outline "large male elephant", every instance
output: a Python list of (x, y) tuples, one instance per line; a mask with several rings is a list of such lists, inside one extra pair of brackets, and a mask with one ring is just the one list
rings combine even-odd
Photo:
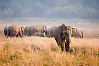
[(49, 28), (47, 32), (47, 36), (50, 37), (54, 37), (58, 45), (60, 45), (63, 52), (64, 48), (65, 48), (66, 51), (69, 51), (69, 45), (71, 41), (71, 36), (72, 32), (71, 34), (72, 30), (73, 29), (67, 28), (69, 27), (65, 24), (62, 24), (62, 25)]
[(72, 37), (79, 38), (83, 38), (83, 32), (79, 30), (75, 29), (77, 28), (72, 28)]
[(35, 34), (33, 33), (39, 32), (47, 34), (47, 27), (45, 26), (37, 25), (33, 25), (35, 26), (31, 26), (29, 29), (29, 35), (31, 36)]
[(4, 35), (7, 36), (7, 31), (9, 27), (10, 26), (6, 26), (4, 29)]
[(26, 26), (24, 29), (24, 36), (29, 36), (29, 28), (32, 26)]
[(7, 38), (10, 34), (10, 37), (15, 36), (17, 37), (18, 36), (22, 37), (24, 33), (24, 27), (23, 26), (21, 27), (16, 25), (12, 25), (11, 27), (10, 25), (7, 31)]

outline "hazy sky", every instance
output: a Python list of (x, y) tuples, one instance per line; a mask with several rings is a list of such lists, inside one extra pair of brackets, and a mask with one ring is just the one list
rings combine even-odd
[(0, 18), (13, 18), (11, 17), (18, 18), (30, 17), (34, 17), (49, 18), (62, 18), (69, 19), (73, 18), (88, 19), (98, 19), (99, 21), (99, 0), (0, 0)]

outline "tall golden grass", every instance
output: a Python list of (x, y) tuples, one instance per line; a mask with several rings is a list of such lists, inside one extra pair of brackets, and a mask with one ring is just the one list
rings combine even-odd
[(54, 38), (40, 37), (33, 36), (29, 37), (18, 38), (14, 37), (10, 38), (7, 38), (3, 36), (1, 36), (0, 41), (0, 65), (3, 66), (99, 66), (99, 39), (97, 38), (86, 38), (80, 39), (76, 38), (72, 38), (72, 43), (70, 45), (70, 52), (66, 53), (68, 52), (61, 52), (60, 48), (58, 47), (56, 42)]
[[(54, 22), (50, 21), (46, 22), (45, 20), (43, 21), (38, 19), (34, 20), (35, 19), (28, 21), (28, 20), (25, 22), (21, 20), (15, 20), (9, 19), (7, 20), (0, 20), (0, 66), (99, 66), (99, 32), (98, 27), (99, 29), (99, 23), (81, 22), (72, 22), (74, 23), (69, 22), (65, 22), (64, 20), (59, 22), (53, 21)], [(75, 38), (71, 38), (72, 42), (70, 45), (70, 52), (61, 52), (60, 48), (57, 45), (54, 38), (40, 37), (33, 37), (35, 36), (29, 37), (18, 38), (14, 37), (10, 38), (6, 38), (3, 33), (4, 33), (3, 30), (5, 26), (10, 25), (17, 25), (24, 26), (39, 25), (46, 25), (48, 28), (54, 26), (62, 24), (60, 23), (64, 23), (78, 29), (83, 31), (84, 33), (84, 37), (87, 37), (82, 39)]]

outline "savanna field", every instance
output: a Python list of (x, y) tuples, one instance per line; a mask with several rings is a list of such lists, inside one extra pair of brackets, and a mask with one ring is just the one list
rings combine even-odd
[[(20, 37), (16, 38), (17, 37), (8, 38), (4, 36), (3, 29), (6, 25), (13, 25), (11, 24), (21, 25), (25, 26), (30, 25), (40, 24), (40, 22), (36, 20), (38, 22), (34, 23), (31, 20), (30, 23), (24, 22), (25, 20), (24, 21), (20, 20), (22, 22), (16, 21), (12, 21), (12, 22), (8, 20), (1, 20), (0, 23), (0, 66), (99, 66), (99, 29), (96, 28), (99, 28), (99, 23), (96, 24), (92, 23), (65, 23), (67, 24), (77, 28), (83, 31), (84, 33), (84, 38), (71, 38), (72, 41), (70, 45), (70, 49), (69, 52), (61, 51), (59, 47), (58, 47), (56, 42), (54, 38), (41, 37), (33, 36), (29, 37), (25, 37), (25, 36), (21, 38)], [(46, 25), (48, 27), (55, 25), (59, 25), (60, 24), (65, 22), (58, 23), (60, 22), (57, 22), (56, 24), (49, 21), (48, 23), (41, 21), (42, 25)]]

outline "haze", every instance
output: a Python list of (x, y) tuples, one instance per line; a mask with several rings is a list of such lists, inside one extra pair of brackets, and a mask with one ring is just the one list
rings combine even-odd
[(75, 18), (80, 19), (90, 19), (99, 20), (99, 0), (0, 0), (0, 18), (31, 18), (29, 17), (34, 18), (56, 18), (71, 19)]

